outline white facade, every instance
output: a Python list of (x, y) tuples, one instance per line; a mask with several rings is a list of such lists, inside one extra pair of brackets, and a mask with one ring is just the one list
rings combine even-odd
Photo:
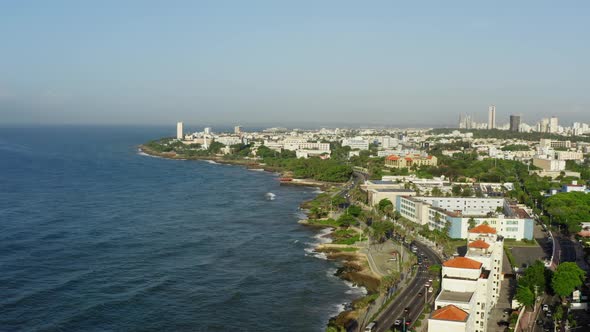
[(360, 137), (357, 137), (353, 138), (347, 138), (343, 139), (342, 144), (342, 146), (348, 146), (352, 148), (350, 149), (368, 150), (369, 148), (369, 141)]
[(496, 304), (500, 293), (501, 270), (503, 257), (503, 240), (495, 234), (495, 230), (484, 226), (473, 229), (468, 238), (468, 250), (465, 257), (457, 257), (443, 263), (442, 272), (441, 291), (435, 301), (435, 309), (429, 318), (428, 327), (428, 332), (449, 331), (474, 332), (486, 332), (489, 315)]
[(459, 211), (463, 214), (472, 215), (485, 215), (489, 212), (495, 212), (499, 208), (503, 208), (504, 204), (504, 198), (473, 198), (451, 197), (417, 197), (416, 199), (426, 202), (436, 208), (440, 208), (449, 211)]
[(176, 138), (180, 140), (182, 140), (184, 135), (183, 132), (183, 122), (177, 122), (177, 133)]
[(584, 160), (584, 156), (582, 152), (568, 151), (556, 151), (555, 153), (558, 160)]
[(557, 172), (565, 170), (566, 163), (565, 160), (560, 160), (543, 157), (534, 157), (533, 160), (533, 165), (540, 168), (544, 171)]
[(225, 145), (226, 146), (228, 146), (242, 143), (242, 141), (240, 137), (234, 136), (218, 136), (220, 137), (215, 137), (215, 141), (216, 141)]
[(490, 105), (488, 111), (488, 129), (494, 129), (496, 126), (496, 109), (495, 105)]

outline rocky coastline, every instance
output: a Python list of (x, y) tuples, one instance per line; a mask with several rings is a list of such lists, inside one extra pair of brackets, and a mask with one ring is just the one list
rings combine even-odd
[[(350, 251), (355, 246), (346, 246), (328, 243), (317, 245), (314, 251), (324, 253), (329, 260), (337, 260), (343, 263), (337, 271), (335, 275), (342, 279), (351, 283), (354, 285), (363, 287), (370, 293), (378, 292), (380, 281), (378, 277), (373, 274), (368, 265), (366, 256), (356, 251)], [(278, 173), (282, 176), (291, 176), (290, 172), (274, 167), (270, 167), (255, 160), (235, 159), (227, 159), (220, 156), (190, 156), (179, 155), (174, 152), (157, 152), (144, 145), (139, 145), (138, 148), (140, 152), (151, 156), (176, 160), (197, 160), (208, 161), (220, 164), (243, 166), (249, 169)], [(345, 310), (330, 319), (327, 325), (344, 326), (349, 326), (352, 322), (356, 321), (361, 313), (362, 308), (357, 309), (357, 302), (361, 301), (365, 298), (360, 298), (347, 305)], [(342, 185), (339, 183), (324, 182), (311, 179), (293, 179), (289, 181), (281, 181), (281, 185), (294, 186), (298, 186), (317, 187), (323, 190), (332, 187)], [(310, 224), (305, 220), (300, 220), (299, 223), (308, 227), (326, 228), (330, 226), (316, 225)], [(305, 208), (306, 201), (300, 205)]]

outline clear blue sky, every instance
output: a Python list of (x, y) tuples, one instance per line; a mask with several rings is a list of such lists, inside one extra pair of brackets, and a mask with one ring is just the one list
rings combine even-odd
[(525, 122), (533, 122), (544, 116), (558, 115), (565, 123), (576, 120), (590, 122), (590, 1), (281, 1), (29, 1), (0, 1), (0, 124), (33, 123), (167, 124), (182, 120), (193, 125), (206, 124), (307, 123), (320, 125), (339, 124), (455, 124), (459, 113), (470, 113), (483, 122), (489, 104), (496, 103), (498, 122), (506, 122), (510, 114), (521, 114)]

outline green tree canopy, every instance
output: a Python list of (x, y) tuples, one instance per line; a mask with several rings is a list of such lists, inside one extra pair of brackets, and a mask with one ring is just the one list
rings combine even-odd
[(545, 203), (545, 208), (549, 214), (553, 217), (553, 221), (567, 226), (568, 231), (572, 233), (580, 231), (580, 224), (581, 222), (590, 220), (590, 196), (582, 192), (570, 192), (568, 193), (559, 193), (548, 198)]
[(529, 287), (524, 286), (520, 285), (522, 286), (518, 286), (515, 296), (516, 300), (522, 304), (528, 307), (532, 307), (534, 305), (535, 297), (533, 293), (530, 289)]
[(571, 262), (566, 262), (559, 264), (553, 276), (552, 283), (552, 287), (555, 293), (563, 297), (571, 295), (574, 290), (578, 287), (582, 285), (586, 273), (575, 263)]

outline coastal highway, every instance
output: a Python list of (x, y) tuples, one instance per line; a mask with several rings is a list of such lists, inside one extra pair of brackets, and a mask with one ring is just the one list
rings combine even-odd
[[(427, 268), (420, 266), (416, 276), (409, 285), (405, 287), (402, 291), (381, 313), (376, 320), (376, 326), (375, 331), (380, 332), (388, 331), (392, 327), (400, 329), (401, 327), (393, 326), (395, 320), (404, 318), (411, 320), (412, 324), (416, 321), (423, 309), (425, 301), (425, 296), (428, 296), (428, 301), (431, 301), (436, 295), (436, 293), (427, 293), (425, 284), (431, 276), (428, 272)], [(415, 243), (419, 253), (424, 253), (429, 260), (429, 265), (437, 264), (441, 264), (441, 260), (434, 251), (416, 241)], [(409, 307), (409, 311), (405, 314), (404, 309)], [(422, 292), (422, 296), (417, 295)]]

